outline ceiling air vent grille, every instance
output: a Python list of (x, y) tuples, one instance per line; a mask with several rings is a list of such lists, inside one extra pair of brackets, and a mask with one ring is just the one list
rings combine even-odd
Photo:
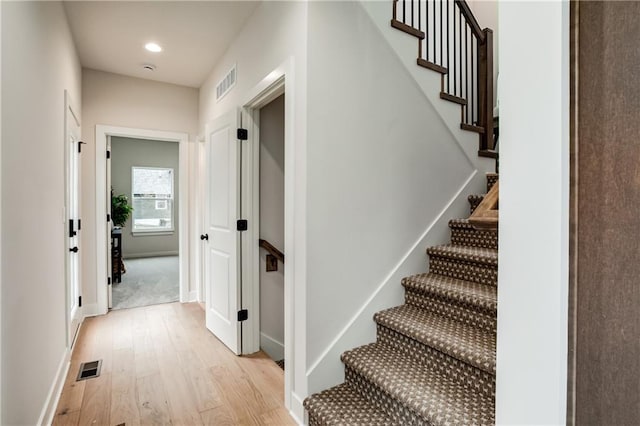
[(217, 85), (216, 88), (216, 99), (217, 101), (223, 98), (234, 86), (236, 82), (236, 64), (233, 67)]

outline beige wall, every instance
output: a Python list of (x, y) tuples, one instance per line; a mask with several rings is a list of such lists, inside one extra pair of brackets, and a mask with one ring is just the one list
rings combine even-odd
[[(95, 125), (104, 125), (189, 133), (191, 141), (198, 132), (198, 89), (129, 77), (84, 68), (82, 76), (83, 102), (83, 115), (82, 132), (86, 145), (83, 151), (82, 166), (82, 211), (83, 229), (82, 240), (83, 252), (82, 261), (83, 299), (87, 305), (96, 304), (96, 263), (95, 240), (96, 227), (95, 194)], [(190, 155), (195, 151), (190, 147)]]
[(180, 177), (178, 143), (172, 142), (116, 137), (111, 139), (111, 158), (112, 186), (115, 195), (124, 194), (129, 198), (129, 203), (132, 204), (132, 167), (155, 167), (172, 168), (174, 172), (174, 197), (173, 214), (175, 230), (171, 233), (147, 234), (142, 233), (132, 234), (131, 215), (122, 231), (122, 248), (124, 258), (145, 257), (169, 255), (177, 255), (179, 248), (179, 215), (178, 202), (180, 193), (179, 176)]
[(1, 48), (2, 78), (2, 239), (2, 346), (1, 366), (2, 372), (2, 416), (0, 423), (5, 425), (34, 424), (43, 422), (50, 389), (63, 368), (66, 354), (65, 247), (65, 224), (64, 217), (65, 195), (64, 142), (64, 91), (68, 89), (75, 109), (80, 110), (81, 92), (80, 67), (62, 5), (58, 2), (2, 2), (2, 44)]

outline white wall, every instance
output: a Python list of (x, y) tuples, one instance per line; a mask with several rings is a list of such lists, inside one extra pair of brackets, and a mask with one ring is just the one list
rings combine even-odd
[(489, 28), (493, 30), (494, 44), (493, 48), (494, 50), (494, 104), (498, 103), (497, 92), (498, 94), (497, 82), (497, 78), (499, 70), (499, 21), (498, 17), (499, 13), (499, 2), (491, 0), (466, 0), (469, 6), (482, 29)]
[[(284, 95), (282, 95), (260, 110), (260, 238), (269, 242), (281, 251), (284, 250), (284, 108)], [(261, 337), (260, 347), (274, 360), (284, 359), (284, 266), (279, 262), (278, 271), (266, 272), (266, 250), (260, 250), (260, 331)]]
[(42, 420), (48, 404), (55, 396), (52, 387), (57, 377), (64, 373), (66, 350), (65, 261), (64, 178), (64, 90), (68, 90), (76, 109), (80, 108), (81, 94), (81, 70), (62, 5), (58, 2), (2, 2), (2, 207), (2, 308), (2, 393), (2, 424), (35, 424)]
[[(96, 268), (95, 237), (96, 231), (95, 216), (95, 125), (104, 125), (189, 133), (192, 141), (198, 131), (198, 89), (146, 80), (88, 69), (84, 69), (82, 77), (83, 114), (82, 131), (84, 141), (88, 143), (83, 147), (82, 164), (82, 203), (81, 210), (83, 229), (81, 234), (82, 258), (83, 303), (90, 306), (96, 304)], [(195, 262), (192, 256), (190, 260), (190, 277), (195, 275)], [(191, 211), (189, 221), (194, 224), (196, 212)], [(189, 291), (196, 291), (194, 284), (190, 281)], [(196, 150), (190, 143), (190, 157)]]
[[(295, 199), (292, 204), (295, 217), (295, 234), (287, 236), (296, 248), (295, 253), (285, 247), (291, 272), (288, 276), (294, 284), (294, 311), (292, 317), (288, 319), (295, 327), (292, 340), (286, 344), (294, 346), (295, 360), (287, 360), (288, 371), (293, 377), (292, 395), (284, 395), (287, 400), (291, 397), (291, 406), (299, 420), (303, 418), (302, 399), (306, 395), (305, 358), (305, 306), (306, 258), (305, 213), (306, 174), (304, 173), (306, 160), (306, 106), (307, 2), (261, 2), (242, 30), (201, 88), (200, 93), (200, 130), (203, 135), (205, 125), (214, 118), (249, 101), (246, 97), (268, 74), (287, 61), (292, 67), (286, 80), (287, 100), (295, 112), (292, 135), (294, 150), (291, 157), (284, 160), (291, 166), (290, 170), (295, 176)], [(237, 63), (237, 84), (219, 103), (215, 99), (215, 86), (233, 65)]]
[(447, 222), (450, 218), (468, 216), (467, 194), (481, 191), (485, 167), (491, 164), (477, 158), (478, 136), (460, 131), (460, 107), (439, 99), (440, 76), (415, 66), (417, 39), (389, 27), (390, 7), (384, 2), (313, 2), (309, 7), (308, 207), (307, 354), (309, 392), (317, 391), (341, 381), (343, 368), (339, 358), (341, 351), (375, 340), (375, 325), (371, 317), (377, 310), (403, 303), (401, 277), (427, 270), (426, 248), (430, 245), (445, 243), (449, 237)]
[(566, 420), (566, 392), (568, 279), (569, 143), (568, 117), (569, 113), (569, 2), (506, 2), (500, 4), (501, 86), (501, 151), (500, 217), (496, 414), (497, 424), (564, 424)]
[(111, 142), (111, 161), (112, 185), (115, 195), (125, 194), (129, 200), (129, 204), (132, 205), (132, 167), (160, 167), (173, 169), (174, 183), (174, 192), (173, 215), (174, 231), (167, 233), (148, 234), (142, 233), (133, 234), (132, 220), (134, 212), (129, 218), (122, 231), (122, 252), (125, 259), (131, 258), (175, 255), (179, 254), (179, 213), (178, 202), (180, 194), (179, 144), (175, 142), (159, 141), (132, 138), (112, 137)]
[[(2, 192), (2, 103), (0, 100), (0, 241), (2, 241), (2, 207), (3, 203)], [(2, 339), (0, 335), (0, 423), (2, 420), (2, 407), (3, 403), (2, 394), (3, 396), (2, 387)], [(2, 329), (2, 273), (2, 245), (0, 242), (0, 334)], [(2, 3), (0, 3), (0, 51), (1, 53), (2, 39)], [(2, 99), (2, 76), (1, 57), (0, 60), (0, 99)]]

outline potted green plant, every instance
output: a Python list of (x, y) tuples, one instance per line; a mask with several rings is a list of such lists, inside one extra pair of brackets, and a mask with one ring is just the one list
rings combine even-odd
[(111, 216), (114, 226), (119, 227), (124, 227), (130, 215), (133, 210), (133, 206), (129, 205), (128, 198), (125, 194), (115, 195), (114, 196), (112, 191), (111, 208)]

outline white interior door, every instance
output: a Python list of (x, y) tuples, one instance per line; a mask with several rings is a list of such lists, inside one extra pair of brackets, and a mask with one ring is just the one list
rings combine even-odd
[[(112, 294), (113, 276), (112, 253), (112, 238), (111, 233), (113, 226), (113, 222), (111, 219), (107, 225), (107, 232), (106, 241), (108, 242), (107, 259), (107, 305), (108, 309), (112, 309)], [(106, 198), (107, 196), (106, 205), (110, 214), (111, 210), (111, 155), (111, 137), (107, 135), (106, 142), (107, 161), (106, 170)]]
[(80, 138), (80, 124), (67, 98), (66, 117), (66, 125), (65, 150), (67, 158), (66, 183), (66, 213), (67, 263), (66, 267), (67, 273), (68, 339), (68, 346), (72, 347), (81, 319), (81, 299), (79, 247), (79, 234), (81, 226), (79, 211), (80, 182), (79, 175), (79, 161), (81, 145)]
[(239, 179), (240, 166), (239, 143), (236, 137), (238, 113), (234, 110), (206, 125), (206, 200), (205, 234), (202, 235), (204, 246), (206, 327), (237, 355), (241, 350), (239, 335), (240, 324), (237, 317), (240, 306), (239, 261), (240, 240), (236, 222), (239, 217), (240, 190)]

